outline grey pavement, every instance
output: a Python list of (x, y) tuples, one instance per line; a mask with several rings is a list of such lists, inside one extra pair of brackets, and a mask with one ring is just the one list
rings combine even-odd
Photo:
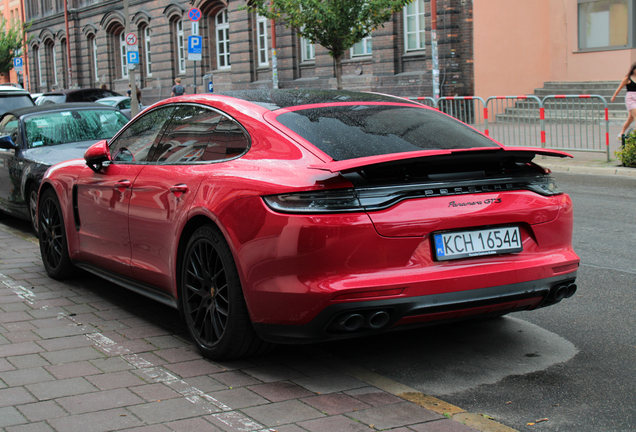
[(0, 432), (95, 432), (118, 431), (159, 432), (178, 431), (215, 432), (226, 431), (331, 432), (387, 430), (398, 432), (456, 432), (512, 430), (478, 414), (473, 414), (370, 372), (344, 363), (310, 346), (280, 346), (266, 356), (234, 361), (214, 362), (203, 358), (191, 344), (177, 312), (89, 274), (81, 273), (71, 280), (60, 282), (48, 278), (42, 265), (37, 239), (26, 233), (29, 227), (4, 216), (0, 220)]
[[(400, 432), (501, 432), (513, 430), (479, 414), (473, 414), (378, 375), (329, 356), (311, 346), (279, 346), (270, 355), (238, 361), (214, 362), (203, 358), (191, 344), (177, 312), (84, 272), (69, 281), (59, 282), (48, 278), (42, 265), (36, 238), (27, 233), (29, 226), (4, 216), (0, 220), (0, 432), (76, 431), (81, 432), (129, 431), (150, 432), (189, 431), (351, 432), (381, 430)], [(554, 171), (607, 175), (636, 176), (636, 169), (623, 167), (614, 159), (607, 163), (603, 153), (576, 152), (573, 159), (559, 160), (548, 158), (537, 161)]]

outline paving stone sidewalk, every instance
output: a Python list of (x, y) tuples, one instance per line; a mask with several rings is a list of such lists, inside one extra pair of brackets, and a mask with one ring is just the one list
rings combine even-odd
[(177, 312), (86, 273), (62, 283), (48, 278), (41, 263), (37, 241), (20, 231), (12, 229), (0, 223), (0, 432), (76, 432), (134, 431), (147, 432), (191, 431), (365, 432), (375, 430), (389, 430), (397, 432), (469, 432), (475, 429), (370, 384), (335, 367), (336, 361), (310, 346), (281, 346), (267, 356), (238, 361), (214, 362), (204, 359), (191, 345)]

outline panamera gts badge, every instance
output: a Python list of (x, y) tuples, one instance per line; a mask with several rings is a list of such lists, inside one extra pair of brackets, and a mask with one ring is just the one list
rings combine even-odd
[(484, 205), (501, 203), (503, 199), (499, 198), (494, 198), (490, 199), (486, 199), (481, 201), (475, 201), (459, 202), (453, 201), (449, 202), (448, 207), (462, 207), (467, 206)]

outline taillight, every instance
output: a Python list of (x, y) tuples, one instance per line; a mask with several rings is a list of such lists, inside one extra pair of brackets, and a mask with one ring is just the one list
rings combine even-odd
[(272, 210), (285, 213), (301, 213), (305, 214), (318, 213), (328, 213), (355, 212), (364, 211), (353, 189), (337, 189), (333, 190), (314, 191), (273, 195), (263, 197), (264, 201)]
[(547, 176), (542, 178), (528, 183), (527, 188), (531, 191), (546, 196), (550, 196), (557, 195), (565, 193), (558, 189), (553, 179)]

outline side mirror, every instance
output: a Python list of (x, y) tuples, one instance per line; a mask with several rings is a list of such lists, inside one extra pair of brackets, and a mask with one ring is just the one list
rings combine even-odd
[(94, 172), (98, 172), (102, 168), (102, 164), (105, 162), (110, 161), (110, 154), (108, 145), (106, 140), (102, 140), (94, 144), (85, 151), (84, 158), (86, 163)]
[(0, 148), (9, 150), (18, 148), (17, 147), (17, 146), (13, 141), (10, 135), (0, 136)]

